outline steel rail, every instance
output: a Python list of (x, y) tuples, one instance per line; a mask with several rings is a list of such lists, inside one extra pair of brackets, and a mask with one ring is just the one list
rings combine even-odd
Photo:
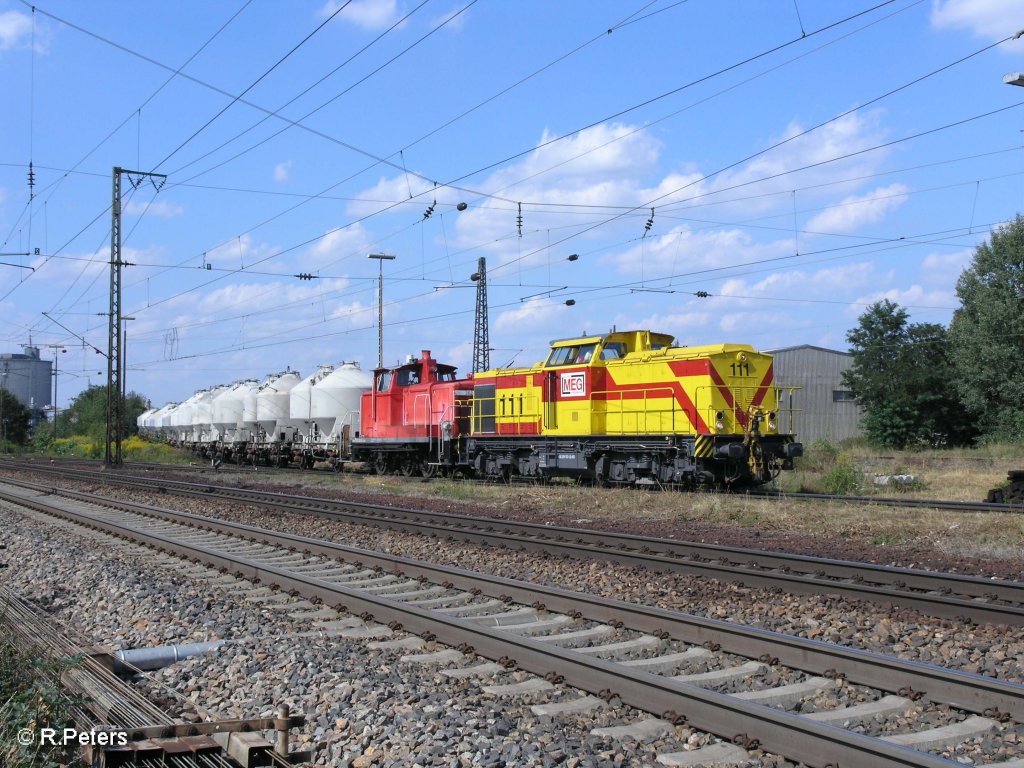
[[(1000, 513), (1024, 513), (1024, 504), (1007, 502), (999, 503), (901, 497), (863, 496), (802, 492), (787, 492), (753, 489), (747, 489), (740, 492), (725, 492), (728, 496), (743, 497), (771, 498), (846, 503), (859, 503), (881, 506), (920, 508), (959, 512)], [(125, 465), (134, 469), (208, 472), (213, 468), (206, 466), (173, 464), (169, 463), (132, 462)], [(77, 459), (57, 459), (58, 463), (100, 467), (102, 463), (97, 460)], [(271, 472), (283, 471), (305, 473), (311, 471), (292, 467), (284, 468), (270, 467)], [(523, 478), (524, 482), (534, 482), (527, 478)], [(13, 458), (8, 462), (17, 463)], [(421, 479), (411, 478), (417, 482)], [(230, 464), (227, 471), (231, 470)]]
[(495, 546), (532, 550), (707, 577), (746, 585), (806, 594), (827, 594), (902, 606), (943, 618), (1024, 626), (1024, 583), (826, 558), (566, 527), (531, 524), (492, 518), (434, 512), (179, 481), (124, 475), (103, 475), (75, 470), (42, 468), (44, 472), (80, 476), (110, 484), (133, 486), (199, 498), (227, 500), (420, 534), (425, 533)]
[(1024, 512), (1024, 506), (1020, 503), (1005, 503), (923, 499), (904, 497), (891, 497), (857, 496), (803, 492), (788, 493), (767, 491), (752, 490), (746, 492), (749, 496), (820, 501), (833, 501), (845, 503), (859, 503), (882, 506), (921, 508), (928, 508), (946, 511), (991, 513), (996, 512), (1004, 512), (1017, 513)]
[[(751, 658), (773, 656), (786, 665), (812, 673), (835, 672), (850, 681), (894, 693), (906, 688), (927, 694), (929, 700), (978, 713), (998, 711), (1024, 721), (1024, 686), (983, 676), (737, 624), (597, 596), (388, 554), (205, 516), (101, 497), (83, 492), (53, 489), (54, 494), (210, 531), (349, 562), (468, 591), (475, 589), (489, 597), (536, 606), (558, 613), (577, 613), (584, 619), (606, 623), (620, 622), (627, 628), (696, 645), (715, 643), (724, 651)], [(19, 501), (25, 497), (0, 489), (0, 497)]]
[(351, 611), (373, 615), (376, 621), (395, 619), (405, 631), (432, 636), (448, 645), (470, 646), (475, 654), (492, 659), (514, 659), (519, 668), (538, 675), (556, 674), (569, 684), (589, 692), (613, 691), (622, 702), (650, 713), (682, 712), (691, 726), (727, 738), (756, 739), (760, 748), (812, 766), (841, 765), (845, 768), (876, 768), (883, 766), (929, 768), (950, 768), (961, 764), (879, 739), (701, 688), (538, 641), (357, 590), (289, 570), (151, 532), (142, 531), (120, 523), (5, 492), (1, 495), (9, 501), (76, 522), (255, 580), (276, 583), (282, 589), (307, 598), (318, 598)]

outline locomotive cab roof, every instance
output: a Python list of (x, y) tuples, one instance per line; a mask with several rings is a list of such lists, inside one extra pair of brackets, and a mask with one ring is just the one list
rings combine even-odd
[(404, 364), (397, 366), (376, 368), (374, 374), (377, 383), (376, 387), (377, 391), (384, 391), (390, 389), (393, 383), (398, 386), (407, 386), (417, 384), (452, 381), (456, 379), (457, 367), (437, 362), (428, 350), (422, 350), (420, 358), (416, 359), (410, 355), (409, 360)]

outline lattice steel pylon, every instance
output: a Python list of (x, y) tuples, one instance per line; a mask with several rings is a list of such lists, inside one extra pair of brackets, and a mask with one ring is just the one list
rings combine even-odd
[(121, 176), (128, 173), (130, 182), (137, 188), (144, 178), (150, 178), (158, 191), (166, 179), (166, 175), (127, 170), (114, 166), (113, 173), (110, 279), (110, 292), (108, 324), (107, 383), (104, 466), (122, 466), (121, 446), (123, 423), (122, 366), (127, 364), (122, 358), (121, 313), (122, 286), (121, 275), (123, 263), (121, 257)]
[(473, 373), (479, 373), (490, 369), (489, 354), (489, 330), (487, 288), (486, 281), (486, 260), (483, 256), (478, 259), (478, 270), (470, 278), (477, 283), (476, 290), (476, 305), (474, 325), (473, 358)]

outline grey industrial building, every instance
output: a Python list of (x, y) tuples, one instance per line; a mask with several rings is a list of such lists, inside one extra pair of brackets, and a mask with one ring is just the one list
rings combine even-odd
[[(783, 390), (779, 393), (784, 403), (788, 403), (789, 394), (786, 388), (798, 387), (793, 396), (794, 428), (800, 441), (807, 445), (820, 438), (835, 443), (848, 438), (859, 437), (862, 433), (860, 426), (861, 412), (853, 397), (853, 393), (842, 382), (842, 372), (852, 367), (851, 353), (809, 345), (800, 345), (770, 351), (774, 358), (774, 380)], [(784, 420), (781, 426), (787, 426)]]
[(40, 349), (34, 346), (28, 345), (23, 347), (23, 354), (9, 353), (0, 354), (0, 386), (33, 412), (33, 426), (44, 408), (51, 404), (52, 361), (40, 359)]

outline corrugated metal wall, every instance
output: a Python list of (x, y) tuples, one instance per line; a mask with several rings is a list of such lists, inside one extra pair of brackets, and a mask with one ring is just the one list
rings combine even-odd
[(801, 388), (794, 394), (794, 407), (800, 410), (794, 419), (798, 439), (806, 445), (820, 439), (836, 442), (861, 435), (860, 423), (861, 413), (856, 403), (842, 398), (851, 396), (842, 382), (841, 373), (852, 365), (852, 356), (848, 353), (809, 346), (799, 346), (773, 351), (775, 380), (780, 387), (796, 386)]

